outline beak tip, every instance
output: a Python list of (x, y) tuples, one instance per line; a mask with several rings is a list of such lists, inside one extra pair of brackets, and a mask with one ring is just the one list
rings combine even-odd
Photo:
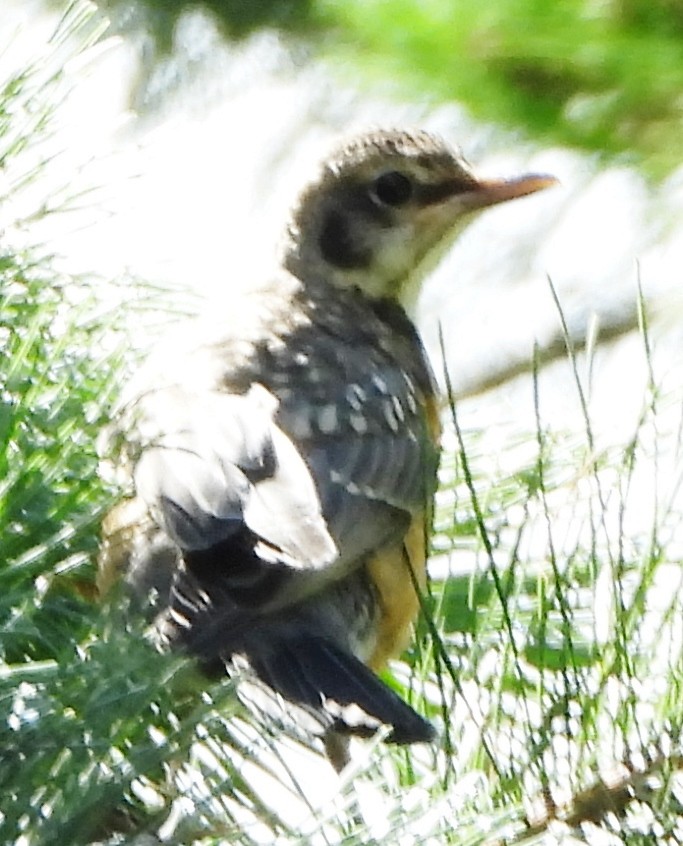
[(560, 179), (550, 174), (540, 174), (538, 175), (531, 175), (529, 179), (536, 182), (536, 187), (532, 190), (543, 190), (554, 186), (561, 185)]
[(509, 179), (481, 180), (478, 190), (473, 193), (474, 205), (478, 207), (490, 206), (536, 193), (560, 184), (560, 180), (550, 174), (536, 174), (532, 173)]
[(560, 184), (559, 179), (554, 176), (547, 174), (527, 174), (520, 177), (511, 179), (501, 184), (509, 187), (510, 193), (510, 198), (525, 196)]

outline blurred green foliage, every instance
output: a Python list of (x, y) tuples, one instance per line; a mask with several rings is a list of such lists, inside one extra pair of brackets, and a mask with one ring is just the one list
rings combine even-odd
[(544, 143), (568, 144), (587, 150), (612, 154), (625, 153), (640, 159), (650, 172), (662, 174), (680, 163), (683, 110), (679, 94), (683, 87), (683, 5), (672, 0), (627, 0), (599, 3), (582, 0), (548, 3), (541, 0), (495, 0), (489, 3), (406, 0), (350, 0), (342, 4), (321, 2), (328, 7), (353, 37), (353, 50), (377, 72), (402, 81), (416, 97), (422, 91), (437, 100), (460, 100), (478, 118), (523, 128)]
[[(96, 442), (126, 362), (118, 347), (138, 303), (129, 287), (126, 309), (107, 309), (100, 297), (103, 281), (61, 274), (49, 250), (31, 239), (32, 227), (54, 203), (40, 191), (44, 170), (60, 160), (51, 156), (23, 158), (48, 136), (55, 105), (62, 102), (65, 60), (54, 37), (54, 53), (0, 81), (0, 202), (7, 211), (0, 255), (0, 790), (0, 843), (28, 846), (141, 843), (162, 829), (164, 842), (191, 844), (378, 843), (365, 819), (380, 816), (386, 842), (482, 846), (493, 841), (518, 844), (550, 827), (550, 817), (531, 825), (527, 808), (539, 796), (550, 813), (554, 796), (570, 789), (576, 842), (588, 842), (586, 822), (615, 833), (609, 843), (679, 845), (683, 837), (680, 694), (683, 671), (681, 591), (669, 588), (681, 566), (674, 541), (667, 551), (666, 525), (680, 526), (680, 472), (671, 491), (659, 490), (648, 532), (630, 536), (622, 519), (637, 486), (636, 469), (657, 476), (665, 399), (654, 382), (632, 443), (597, 457), (590, 432), (565, 437), (547, 430), (538, 411), (537, 432), (518, 434), (516, 446), (535, 445), (505, 469), (492, 469), (484, 430), (461, 435), (453, 402), (451, 415), (459, 446), (444, 462), (434, 551), (466, 565), (432, 586), (409, 665), (400, 665), (400, 682), (442, 727), (440, 742), (423, 749), (366, 748), (357, 770), (342, 778), (333, 808), (309, 808), (304, 829), (292, 828), (268, 799), (280, 791), (280, 806), (307, 799), (308, 788), (263, 754), (297, 741), (276, 726), (247, 720), (237, 708), (233, 684), (227, 679), (196, 694), (191, 673), (179, 658), (160, 655), (116, 595), (106, 609), (90, 601), (101, 515), (113, 498), (97, 474)], [(60, 30), (72, 57), (99, 38), (86, 3), (76, 1), (68, 9)], [(26, 187), (36, 188), (36, 206), (20, 221), (10, 215)], [(623, 764), (616, 786), (598, 781), (605, 765)], [(569, 502), (578, 530), (565, 532), (558, 513)], [(675, 458), (681, 460), (680, 423)], [(557, 843), (551, 831), (542, 843)]]
[[(0, 205), (4, 211), (0, 261), (0, 749), (0, 843), (71, 844), (90, 842), (97, 831), (122, 827), (118, 807), (125, 806), (130, 817), (140, 803), (129, 793), (132, 782), (146, 775), (160, 776), (160, 762), (188, 736), (177, 733), (170, 708), (161, 706), (172, 669), (142, 637), (117, 621), (107, 620), (93, 601), (93, 563), (99, 543), (99, 522), (111, 496), (97, 474), (96, 439), (113, 398), (123, 359), (116, 338), (126, 319), (101, 303), (103, 280), (63, 273), (48, 248), (32, 236), (35, 225), (63, 207), (47, 187), (46, 171), (61, 166), (58, 151), (50, 148), (55, 108), (65, 94), (64, 55), (81, 54), (102, 35), (87, 4), (75, 2), (67, 10), (45, 53), (0, 80)], [(150, 741), (150, 726), (156, 726), (155, 742)]]
[(200, 6), (210, 11), (227, 38), (242, 38), (263, 27), (284, 31), (309, 46), (313, 54), (333, 60), (353, 83), (378, 82), (405, 97), (436, 103), (455, 101), (464, 104), (476, 118), (522, 130), (543, 143), (567, 145), (602, 154), (626, 156), (654, 176), (664, 176), (680, 163), (683, 116), (683, 5), (677, 0), (565, 0), (560, 4), (539, 0), (492, 0), (484, 4), (470, 0), (309, 0), (134, 0), (101, 0), (116, 20), (144, 21), (162, 51), (172, 47), (174, 26), (183, 10)]

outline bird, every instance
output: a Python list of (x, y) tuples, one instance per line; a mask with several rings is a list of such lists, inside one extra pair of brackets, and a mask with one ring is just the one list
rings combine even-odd
[(119, 581), (152, 616), (161, 643), (192, 655), (207, 675), (247, 673), (253, 700), (277, 705), (323, 742), (337, 770), (348, 762), (348, 736), (370, 737), (384, 726), (386, 741), (402, 744), (429, 742), (435, 738), (435, 727), (378, 677), (384, 665), (408, 645), (426, 579), (426, 561), (440, 450), (439, 398), (436, 380), (414, 321), (415, 304), (425, 275), (478, 211), (549, 187), (557, 181), (549, 175), (528, 174), (508, 180), (477, 177), (458, 149), (425, 130), (374, 129), (346, 139), (319, 163), (292, 207), (270, 274), (257, 286), (220, 309), (208, 326), (187, 330), (140, 369), (124, 390), (104, 435), (105, 451), (129, 493), (104, 519), (98, 581), (102, 594)]

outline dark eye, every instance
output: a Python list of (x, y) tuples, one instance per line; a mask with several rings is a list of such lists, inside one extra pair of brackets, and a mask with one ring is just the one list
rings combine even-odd
[(413, 186), (411, 180), (403, 173), (396, 171), (389, 171), (380, 175), (375, 181), (373, 185), (373, 194), (382, 204), (395, 207), (402, 206), (411, 198), (413, 191)]

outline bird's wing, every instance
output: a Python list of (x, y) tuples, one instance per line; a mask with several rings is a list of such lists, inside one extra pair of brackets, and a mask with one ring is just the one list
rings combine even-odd
[(281, 559), (295, 568), (321, 568), (336, 558), (336, 547), (327, 530), (312, 477), (297, 449), (273, 420), (278, 401), (260, 384), (240, 395), (214, 390), (194, 390), (186, 384), (165, 385), (146, 389), (130, 401), (124, 415), (131, 433), (127, 447), (133, 455), (135, 489), (159, 524), (183, 551), (199, 551), (220, 544), (245, 526), (281, 553)]
[(431, 375), (420, 346), (411, 349), (410, 363), (406, 366), (377, 346), (375, 337), (358, 332), (342, 344), (332, 333), (317, 334), (314, 355), (307, 356), (298, 371), (291, 372), (291, 383), (298, 386), (297, 394), (285, 395), (279, 407), (277, 419), (304, 456), (315, 483), (326, 524), (340, 552), (340, 559), (355, 560), (403, 536), (415, 514), (425, 512), (434, 490), (438, 455), (438, 431), (430, 425), (429, 408), (433, 400)]
[[(403, 369), (378, 343), (374, 331), (362, 330), (353, 338), (341, 338), (333, 331), (317, 325), (292, 334), (273, 352), (235, 336), (213, 344), (201, 344), (140, 378), (127, 398), (118, 420), (132, 465), (136, 490), (160, 525), (184, 552), (199, 552), (220, 545), (246, 527), (276, 560), (295, 570), (314, 570), (357, 563), (368, 553), (401, 536), (432, 494), (437, 456), (436, 444), (425, 417), (425, 387), (430, 378), (419, 347), (411, 347), (409, 359), (420, 363), (420, 378)], [(237, 366), (238, 352), (246, 347), (250, 354)]]

